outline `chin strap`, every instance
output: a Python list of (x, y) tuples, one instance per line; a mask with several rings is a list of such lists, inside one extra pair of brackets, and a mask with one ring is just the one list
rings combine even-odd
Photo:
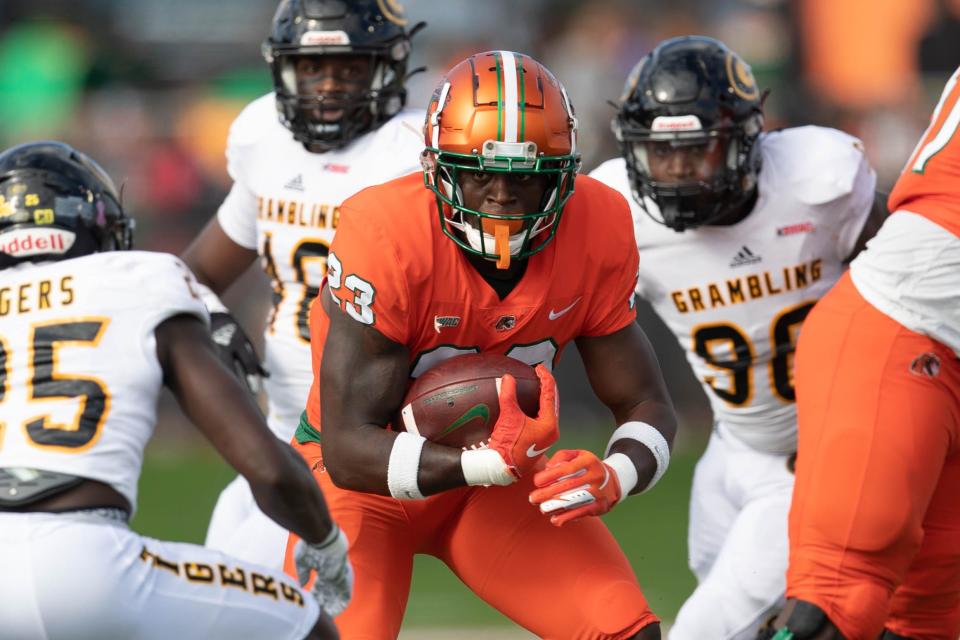
[(508, 225), (504, 224), (497, 224), (495, 227), (495, 247), (498, 254), (496, 265), (498, 269), (505, 270), (509, 268), (511, 262), (510, 239), (510, 229)]

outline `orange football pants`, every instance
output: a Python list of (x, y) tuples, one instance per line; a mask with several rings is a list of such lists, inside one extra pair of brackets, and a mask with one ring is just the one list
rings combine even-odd
[[(401, 501), (388, 497), (340, 489), (333, 484), (323, 466), (319, 443), (293, 444), (312, 468), (333, 516), (350, 540), (349, 556), (356, 575), (352, 602), (335, 621), (343, 640), (393, 639), (398, 636), (409, 592), (414, 554), (422, 553), (440, 558), (479, 597), (520, 625), (542, 638), (590, 640), (627, 638), (658, 619), (649, 608), (629, 562), (604, 524), (597, 518), (588, 518), (556, 529), (527, 499), (533, 488), (531, 474), (510, 486), (466, 488), (448, 491), (417, 501)], [(292, 534), (287, 549), (285, 571), (296, 576), (291, 550), (296, 539)]]
[(795, 487), (789, 523), (790, 561), (787, 576), (787, 595), (819, 605), (848, 640), (875, 640), (884, 627), (909, 638), (956, 640), (960, 634), (960, 361), (950, 349), (924, 335), (910, 331), (864, 301), (847, 274), (813, 309), (803, 325), (796, 354), (796, 379), (799, 437)]

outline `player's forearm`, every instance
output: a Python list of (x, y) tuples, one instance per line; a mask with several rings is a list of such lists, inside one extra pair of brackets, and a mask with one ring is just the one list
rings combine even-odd
[(338, 429), (329, 427), (323, 431), (323, 450), (326, 467), (332, 481), (340, 488), (382, 495), (391, 495), (390, 480), (390, 466), (394, 464), (394, 476), (405, 462), (404, 456), (416, 456), (416, 464), (407, 468), (415, 469), (417, 484), (422, 495), (430, 495), (466, 485), (460, 462), (461, 450), (427, 442), (423, 443), (418, 456), (416, 452), (403, 450), (403, 445), (396, 447), (398, 434), (375, 425), (366, 424), (351, 428), (349, 433), (338, 433)]
[(619, 426), (611, 437), (606, 452), (607, 460), (614, 454), (624, 454), (636, 470), (636, 483), (625, 493), (630, 494), (641, 493), (655, 484), (666, 470), (677, 429), (676, 417), (671, 403), (668, 398), (658, 399), (654, 398), (639, 403), (626, 412), (616, 412)]
[(639, 403), (625, 413), (617, 415), (618, 424), (634, 421), (652, 425), (657, 429), (672, 448), (677, 430), (677, 421), (674, 408), (669, 398), (659, 397), (653, 397)]
[(265, 514), (284, 528), (293, 532), (309, 543), (317, 543), (326, 539), (334, 525), (320, 489), (303, 459), (288, 445), (277, 440), (275, 451), (271, 451), (272, 462), (270, 466), (278, 472), (268, 480), (258, 479), (250, 482), (251, 490), (258, 505)]

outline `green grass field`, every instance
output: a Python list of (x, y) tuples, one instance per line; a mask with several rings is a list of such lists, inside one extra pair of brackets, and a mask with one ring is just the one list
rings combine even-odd
[[(649, 601), (655, 612), (667, 621), (673, 618), (686, 595), (693, 589), (694, 579), (686, 564), (686, 538), (687, 506), (693, 465), (700, 451), (698, 446), (695, 451), (679, 451), (674, 455), (669, 472), (650, 494), (631, 498), (604, 518), (633, 564)], [(140, 504), (133, 528), (147, 535), (170, 540), (202, 542), (208, 518), (220, 490), (234, 475), (209, 448), (203, 446), (173, 451), (156, 447), (149, 449), (140, 486)], [(403, 629), (430, 627), (467, 628), (512, 626), (511, 622), (477, 598), (440, 561), (420, 556), (416, 562), (412, 590)], [(607, 438), (563, 437), (560, 446), (585, 448), (601, 452)]]

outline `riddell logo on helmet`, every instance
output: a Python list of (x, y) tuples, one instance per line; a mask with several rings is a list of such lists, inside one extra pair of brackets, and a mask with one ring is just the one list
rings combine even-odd
[(341, 30), (333, 30), (331, 31), (309, 31), (304, 33), (301, 37), (300, 44), (304, 46), (343, 45), (350, 45), (350, 39), (347, 33)]
[(0, 235), (0, 252), (14, 257), (21, 258), (45, 254), (64, 254), (72, 247), (75, 241), (75, 233), (59, 229), (30, 227), (12, 230)]
[(687, 115), (683, 116), (659, 116), (654, 119), (651, 126), (651, 130), (655, 132), (672, 131), (685, 131), (702, 130), (702, 125), (699, 119), (696, 115)]

